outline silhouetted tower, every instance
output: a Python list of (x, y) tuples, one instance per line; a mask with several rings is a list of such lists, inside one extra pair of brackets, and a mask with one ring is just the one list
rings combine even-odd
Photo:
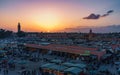
[(93, 39), (93, 35), (94, 35), (92, 31), (92, 29), (90, 29), (89, 34), (88, 40), (89, 38), (89, 40)]
[(92, 33), (92, 29), (90, 29), (89, 33), (91, 34)]
[(21, 30), (21, 26), (19, 22), (18, 25), (18, 34)]

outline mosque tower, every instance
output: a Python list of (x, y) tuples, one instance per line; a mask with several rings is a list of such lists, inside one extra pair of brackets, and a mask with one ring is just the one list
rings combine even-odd
[(18, 24), (18, 33), (21, 32), (21, 26), (19, 21)]

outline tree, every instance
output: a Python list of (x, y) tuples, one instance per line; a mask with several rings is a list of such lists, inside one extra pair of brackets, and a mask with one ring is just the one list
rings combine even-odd
[(6, 38), (12, 36), (12, 34), (13, 32), (8, 30), (0, 29), (0, 38)]

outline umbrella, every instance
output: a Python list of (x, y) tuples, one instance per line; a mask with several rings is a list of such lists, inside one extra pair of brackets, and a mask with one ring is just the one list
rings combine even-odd
[(26, 64), (30, 62), (26, 60), (25, 60), (21, 60), (16, 63), (21, 64)]
[(82, 69), (76, 67), (73, 67), (69, 68), (63, 71), (66, 73), (69, 73), (73, 75), (78, 75), (81, 71), (82, 73)]
[(62, 63), (62, 60), (58, 59), (57, 59), (53, 59), (55, 60), (51, 60), (51, 62), (55, 63), (59, 63), (57, 64)]

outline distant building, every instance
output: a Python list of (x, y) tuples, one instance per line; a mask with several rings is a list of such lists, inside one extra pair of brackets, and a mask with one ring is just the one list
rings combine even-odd
[(36, 37), (49, 39), (67, 39), (68, 38), (67, 33), (39, 33), (35, 32), (37, 33), (32, 32), (28, 32), (27, 35), (27, 37)]
[(21, 26), (19, 22), (18, 23), (18, 28), (17, 26), (18, 29), (17, 36), (22, 37), (26, 36), (25, 35), (25, 31), (24, 33), (21, 29)]
[(92, 30), (91, 28), (88, 35), (88, 39), (91, 40), (93, 39), (94, 35), (92, 31)]
[(89, 33), (92, 34), (92, 29), (90, 29)]
[(84, 35), (84, 39), (91, 40), (95, 40), (95, 35), (92, 30), (93, 29), (90, 29), (88, 34)]
[(21, 26), (19, 22), (18, 25), (18, 33), (21, 32)]

